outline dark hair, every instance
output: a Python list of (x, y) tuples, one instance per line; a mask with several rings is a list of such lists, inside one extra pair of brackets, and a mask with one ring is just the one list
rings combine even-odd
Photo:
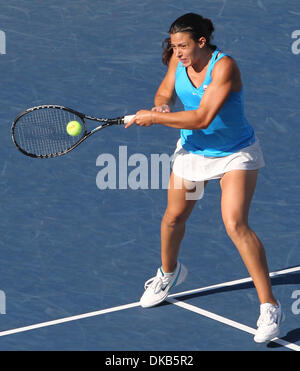
[[(201, 15), (193, 13), (187, 13), (174, 21), (170, 27), (169, 34), (173, 34), (179, 32), (185, 32), (189, 33), (194, 41), (198, 42), (199, 38), (205, 37), (207, 42), (207, 46), (214, 50), (216, 47), (215, 45), (211, 45), (210, 42), (214, 28), (213, 24), (211, 20), (207, 18), (203, 18)], [(166, 38), (163, 43), (163, 49), (162, 62), (167, 66), (173, 53), (170, 42), (170, 38)]]

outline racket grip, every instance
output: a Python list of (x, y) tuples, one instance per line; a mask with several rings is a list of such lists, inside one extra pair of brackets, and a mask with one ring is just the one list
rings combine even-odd
[(124, 124), (125, 124), (129, 123), (135, 116), (136, 115), (127, 115), (123, 117)]

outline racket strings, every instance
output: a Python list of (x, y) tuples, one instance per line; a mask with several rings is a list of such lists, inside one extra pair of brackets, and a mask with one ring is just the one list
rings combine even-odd
[(64, 152), (70, 148), (80, 140), (84, 133), (84, 129), (80, 136), (70, 136), (66, 131), (66, 126), (69, 121), (75, 120), (80, 122), (84, 128), (84, 124), (82, 119), (73, 113), (61, 109), (53, 108), (42, 109), (31, 111), (20, 118), (17, 122), (14, 128), (14, 134), (15, 140), (20, 147), (27, 152), (39, 156), (45, 156)]

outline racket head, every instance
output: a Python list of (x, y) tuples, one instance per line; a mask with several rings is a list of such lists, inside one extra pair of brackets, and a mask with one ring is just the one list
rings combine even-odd
[[(25, 155), (36, 158), (48, 158), (60, 156), (68, 152), (75, 147), (84, 139), (87, 134), (87, 126), (85, 120), (84, 115), (79, 112), (63, 106), (57, 105), (42, 105), (30, 108), (18, 115), (12, 124), (11, 133), (13, 142), (18, 149)], [(67, 123), (71, 121), (77, 121), (81, 124), (82, 128), (80, 135), (76, 136), (69, 135), (66, 130)]]

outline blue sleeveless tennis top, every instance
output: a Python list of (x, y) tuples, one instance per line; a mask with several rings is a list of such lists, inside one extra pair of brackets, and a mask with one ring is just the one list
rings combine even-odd
[[(255, 134), (253, 128), (248, 122), (244, 114), (244, 108), (243, 89), (239, 92), (231, 92), (224, 104), (208, 128), (195, 130), (181, 129), (181, 143), (183, 148), (189, 152), (199, 154), (210, 157), (222, 157), (233, 153), (254, 143), (255, 141)], [(190, 80), (185, 67), (179, 62), (176, 72), (175, 90), (183, 105), (185, 110), (197, 110), (205, 90), (212, 80), (211, 73), (216, 62), (226, 55), (222, 53), (218, 56), (220, 50), (215, 50), (210, 61), (205, 78), (202, 85), (197, 89)]]

